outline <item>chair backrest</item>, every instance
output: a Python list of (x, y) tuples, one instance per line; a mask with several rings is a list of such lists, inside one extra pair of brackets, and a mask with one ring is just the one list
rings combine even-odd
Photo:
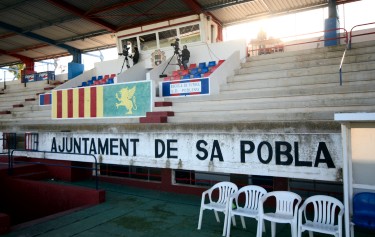
[(341, 201), (333, 197), (328, 196), (324, 195), (315, 195), (306, 199), (302, 207), (300, 208), (302, 208), (304, 212), (305, 218), (307, 218), (306, 211), (305, 211), (308, 206), (313, 206), (313, 217), (312, 222), (317, 223), (328, 225), (335, 225), (339, 219), (335, 217), (337, 216), (342, 217), (344, 208), (344, 206)]
[[(225, 204), (229, 198), (232, 194), (238, 191), (238, 187), (233, 183), (225, 181), (221, 182), (220, 182), (211, 187), (210, 190), (209, 196), (210, 202), (215, 202), (223, 204)], [(219, 193), (217, 201), (214, 201), (212, 197), (212, 194), (217, 188)]]
[(253, 185), (249, 185), (241, 188), (234, 194), (234, 198), (237, 206), (239, 206), (238, 200), (241, 195), (245, 195), (245, 199), (242, 207), (246, 209), (257, 210), (258, 210), (259, 206), (259, 202), (260, 200), (267, 192), (265, 189), (259, 186)]
[(298, 194), (288, 191), (274, 191), (266, 194), (262, 197), (261, 202), (264, 203), (264, 201), (270, 197), (275, 197), (276, 201), (276, 208), (275, 213), (280, 214), (291, 216), (297, 216), (295, 215), (298, 209), (298, 206), (302, 199)]

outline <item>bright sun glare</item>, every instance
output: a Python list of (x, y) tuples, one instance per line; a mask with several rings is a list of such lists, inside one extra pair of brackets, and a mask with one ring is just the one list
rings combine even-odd
[[(328, 16), (328, 8), (322, 8), (313, 10), (275, 17), (257, 20), (227, 27), (224, 30), (224, 41), (239, 39), (244, 38), (248, 42), (252, 39), (256, 38), (259, 31), (263, 29), (267, 34), (268, 37), (279, 38), (316, 32), (320, 32), (324, 30), (324, 21)], [(353, 26), (361, 24), (375, 22), (375, 14), (369, 9), (375, 9), (375, 0), (360, 0), (362, 1), (345, 4), (342, 4), (338, 6), (340, 25), (341, 28), (345, 28), (349, 32)], [(373, 25), (369, 27), (375, 27)]]

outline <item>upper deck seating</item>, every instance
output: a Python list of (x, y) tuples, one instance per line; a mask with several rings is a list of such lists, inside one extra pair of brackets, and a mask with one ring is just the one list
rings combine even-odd
[(112, 84), (114, 83), (114, 79), (116, 76), (116, 74), (108, 74), (106, 75), (100, 75), (96, 77), (97, 76), (93, 76), (90, 80), (82, 82), (81, 86), (78, 87), (82, 87), (96, 85)]
[(214, 61), (209, 61), (208, 63), (204, 62), (200, 62), (197, 67), (197, 63), (191, 63), (189, 66), (188, 70), (184, 70), (183, 67), (178, 70), (172, 71), (172, 75), (168, 76), (163, 79), (165, 81), (171, 81), (187, 79), (196, 78), (207, 77), (219, 67), (226, 60), (219, 60), (218, 62)]

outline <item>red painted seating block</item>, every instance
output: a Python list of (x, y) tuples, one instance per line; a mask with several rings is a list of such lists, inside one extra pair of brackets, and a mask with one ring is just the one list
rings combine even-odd
[(161, 102), (155, 102), (155, 107), (163, 107), (172, 106), (172, 102), (169, 102), (163, 101)]

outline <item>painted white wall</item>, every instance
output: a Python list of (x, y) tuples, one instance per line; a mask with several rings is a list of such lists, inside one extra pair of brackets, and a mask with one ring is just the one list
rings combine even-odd
[(371, 185), (375, 186), (375, 145), (375, 128), (352, 128), (351, 130), (352, 142), (352, 156), (353, 178), (353, 184)]
[[(195, 170), (205, 172), (234, 173), (252, 175), (261, 175), (296, 178), (336, 181), (342, 167), (341, 138), (340, 133), (310, 134), (276, 134), (272, 133), (256, 134), (223, 133), (217, 132), (210, 133), (191, 131), (193, 132), (170, 131), (147, 133), (141, 131), (137, 132), (111, 134), (107, 133), (65, 133), (45, 132), (39, 133), (39, 149), (51, 151), (66, 151), (64, 147), (71, 150), (69, 152), (85, 154), (92, 153), (102, 157), (103, 163), (163, 168)], [(319, 163), (317, 167), (313, 166), (317, 160), (327, 159), (326, 155), (318, 151), (318, 145), (324, 143), (335, 167), (329, 169), (325, 163)], [(282, 142), (290, 144), (291, 148), (289, 158), (285, 154), (276, 152), (276, 142)], [(241, 163), (241, 141), (253, 142), (255, 148), (250, 153), (250, 146), (245, 146), (243, 151), (248, 150)], [(75, 156), (62, 154), (59, 159), (85, 161)], [(276, 159), (278, 153), (281, 161), (292, 159), (290, 164), (277, 164)], [(120, 141), (124, 142), (129, 151), (126, 155), (120, 147)], [(72, 146), (71, 139), (79, 139), (81, 147)], [(310, 165), (296, 165), (296, 159), (300, 161), (311, 162)], [(65, 147), (63, 139), (69, 139), (69, 145)], [(105, 151), (100, 148), (99, 139), (102, 146), (107, 143)], [(21, 153), (35, 157), (38, 154), (30, 153)], [(208, 156), (204, 157), (203, 147), (207, 152)], [(260, 144), (264, 142), (269, 143), (269, 147)], [(281, 151), (285, 151), (286, 147), (282, 144)], [(92, 159), (86, 159), (87, 162), (92, 162)], [(260, 160), (269, 160), (264, 163)], [(219, 149), (221, 156), (219, 160)], [(162, 145), (161, 140), (164, 144), (164, 149)]]

